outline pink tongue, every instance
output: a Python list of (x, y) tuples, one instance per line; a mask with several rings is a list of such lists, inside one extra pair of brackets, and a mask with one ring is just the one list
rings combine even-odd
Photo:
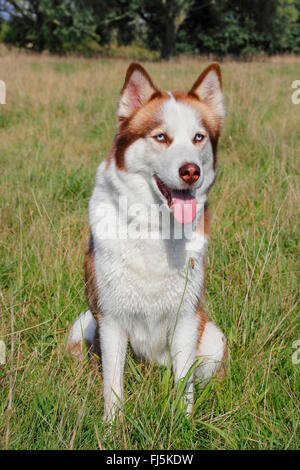
[(196, 206), (197, 202), (195, 197), (193, 197), (189, 191), (180, 191), (172, 190), (173, 208), (174, 216), (177, 222), (183, 224), (188, 224), (192, 223), (195, 218), (196, 214)]

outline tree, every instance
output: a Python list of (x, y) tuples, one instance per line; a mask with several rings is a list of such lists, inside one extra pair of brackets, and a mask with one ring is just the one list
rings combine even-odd
[(0, 40), (22, 47), (29, 47), (37, 51), (47, 50), (57, 53), (72, 51), (84, 52), (90, 49), (93, 40), (102, 45), (110, 43), (116, 39), (118, 44), (143, 43), (152, 49), (159, 50), (162, 59), (168, 59), (178, 52), (211, 53), (218, 55), (247, 55), (262, 51), (271, 54), (278, 52), (300, 52), (300, 0), (207, 0), (19, 0), (0, 0)]
[(174, 54), (178, 31), (185, 20), (192, 2), (191, 0), (132, 0), (132, 9), (137, 13), (147, 26), (148, 33), (147, 36), (149, 45), (159, 49), (162, 59), (169, 59)]
[(276, 17), (275, 24), (277, 36), (277, 50), (280, 52), (291, 52), (300, 53), (300, 0), (278, 0), (278, 9)]
[(21, 47), (28, 47), (39, 52), (46, 49), (56, 53), (67, 52), (70, 50), (77, 50), (82, 51), (88, 47), (88, 42), (92, 39), (96, 39), (94, 20), (90, 10), (84, 6), (83, 1), (67, 0), (0, 0), (0, 12), (8, 14), (8, 24), (10, 27), (6, 35), (5, 41)]
[(221, 55), (229, 54), (238, 55), (248, 54), (259, 51), (273, 52), (275, 46), (276, 26), (276, 18), (278, 7), (278, 0), (270, 0), (263, 2), (260, 0), (213, 0), (209, 2), (195, 0), (190, 10), (186, 21), (182, 28), (185, 33), (185, 40), (196, 50), (202, 53), (211, 53)]

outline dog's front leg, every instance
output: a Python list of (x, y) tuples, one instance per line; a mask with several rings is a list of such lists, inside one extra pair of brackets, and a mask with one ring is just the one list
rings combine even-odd
[[(179, 317), (174, 331), (171, 335), (171, 341), (170, 346), (173, 365), (173, 371), (175, 383), (186, 376), (196, 359), (196, 349), (197, 339), (198, 321), (195, 315), (189, 315), (185, 316), (183, 315)], [(188, 405), (187, 410), (188, 415), (192, 414), (193, 404), (193, 372), (188, 380), (186, 388), (185, 400)]]
[(100, 340), (102, 364), (104, 404), (104, 419), (113, 420), (123, 400), (123, 380), (124, 368), (128, 339), (127, 334), (123, 331), (114, 319), (102, 317), (100, 325)]

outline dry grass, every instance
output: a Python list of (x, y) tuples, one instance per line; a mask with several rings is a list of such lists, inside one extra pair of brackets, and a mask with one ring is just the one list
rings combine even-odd
[[(95, 364), (75, 364), (64, 354), (64, 343), (70, 322), (86, 306), (83, 281), (83, 245), (87, 235), (87, 204), (93, 185), (97, 166), (108, 150), (115, 127), (115, 104), (128, 62), (120, 60), (61, 59), (11, 53), (0, 58), (0, 77), (7, 85), (7, 105), (0, 105), (1, 205), (0, 309), (0, 337), (7, 345), (7, 364), (0, 367), (0, 446), (4, 448), (190, 448), (238, 448), (243, 449), (296, 448), (298, 417), (297, 385), (299, 366), (292, 363), (292, 344), (299, 334), (297, 259), (299, 187), (299, 107), (291, 102), (291, 82), (300, 77), (300, 64), (290, 60), (285, 63), (224, 63), (223, 70), (227, 109), (227, 118), (219, 154), (219, 176), (210, 198), (213, 220), (207, 268), (207, 307), (211, 316), (226, 331), (231, 351), (230, 372), (224, 382), (210, 385), (197, 393), (194, 417), (191, 423), (175, 408), (168, 371), (134, 362), (130, 356), (126, 376), (126, 395), (125, 418), (111, 431), (102, 424), (101, 378)], [(146, 65), (158, 85), (170, 89), (190, 86), (206, 63), (194, 59), (181, 59), (172, 63), (150, 63)]]

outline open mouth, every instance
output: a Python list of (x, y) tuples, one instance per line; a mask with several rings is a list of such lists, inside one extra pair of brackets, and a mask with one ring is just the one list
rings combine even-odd
[(188, 224), (192, 223), (195, 218), (196, 214), (196, 210), (197, 202), (195, 197), (194, 197), (189, 189), (183, 190), (176, 190), (169, 188), (157, 175), (153, 175), (155, 180), (158, 188), (161, 193), (167, 201), (169, 208), (173, 210), (175, 220), (181, 224)]

